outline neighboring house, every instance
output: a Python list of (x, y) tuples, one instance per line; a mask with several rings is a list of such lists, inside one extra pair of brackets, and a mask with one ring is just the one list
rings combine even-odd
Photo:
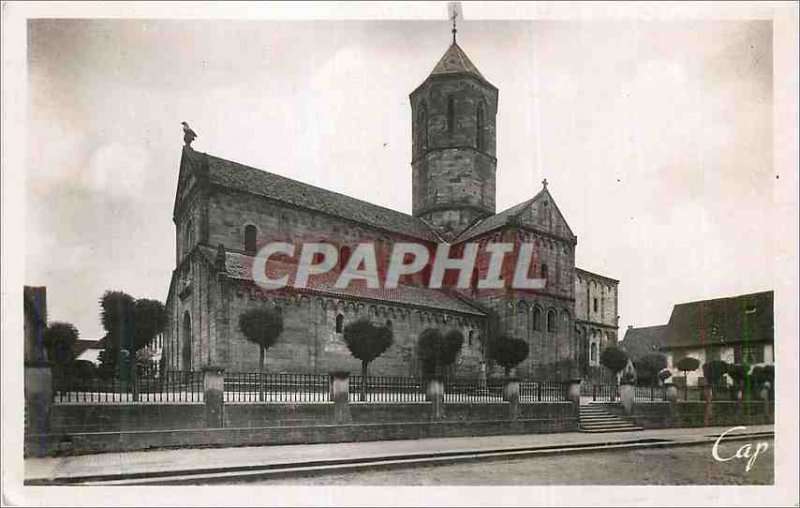
[(655, 352), (659, 352), (665, 345), (665, 333), (668, 325), (655, 325), (657, 326), (637, 327), (629, 326), (622, 341), (618, 345), (629, 354), (629, 356), (635, 360), (639, 359), (648, 354)]
[(75, 360), (84, 360), (89, 361), (95, 365), (99, 365), (99, 355), (103, 348), (99, 339), (79, 339), (74, 346)]
[[(774, 363), (774, 335), (773, 290), (758, 293), (680, 304), (674, 306), (665, 334), (665, 344), (661, 349), (668, 356), (668, 365), (676, 375), (675, 365), (683, 357), (690, 356), (699, 360), (701, 365), (711, 360), (722, 360), (729, 363), (768, 364)], [(690, 386), (698, 384), (703, 375), (702, 368), (689, 374), (687, 382)]]

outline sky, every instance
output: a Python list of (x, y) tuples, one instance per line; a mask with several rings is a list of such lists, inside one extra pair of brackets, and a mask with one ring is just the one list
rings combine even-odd
[[(409, 213), (411, 209), (411, 118), (408, 94), (425, 79), (451, 42), (450, 24), (443, 20), (280, 21), (188, 20), (32, 20), (28, 22), (27, 154), (25, 176), (25, 285), (47, 285), (49, 319), (73, 322), (84, 338), (101, 338), (98, 300), (106, 289), (121, 289), (137, 297), (165, 300), (175, 259), (175, 231), (171, 216), (182, 144), (181, 121), (187, 121), (198, 134), (194, 149)], [(776, 281), (771, 262), (780, 230), (773, 193), (779, 174), (773, 167), (772, 26), (771, 21), (603, 20), (471, 20), (467, 4), (457, 41), (484, 76), (500, 90), (497, 124), (497, 211), (533, 197), (547, 177), (549, 190), (577, 237), (576, 266), (619, 280), (620, 338), (628, 326), (666, 324), (674, 303), (773, 289)]]

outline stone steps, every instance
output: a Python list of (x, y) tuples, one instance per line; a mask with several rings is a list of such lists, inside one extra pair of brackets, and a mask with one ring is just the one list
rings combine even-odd
[(612, 432), (635, 431), (643, 430), (643, 428), (634, 424), (625, 418), (621, 416), (608, 412), (608, 410), (598, 405), (582, 405), (580, 408), (580, 431), (588, 433), (603, 433)]

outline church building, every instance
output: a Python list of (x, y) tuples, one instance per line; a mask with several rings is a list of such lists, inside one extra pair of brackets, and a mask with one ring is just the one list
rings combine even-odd
[[(460, 329), (466, 339), (452, 372), (458, 376), (475, 376), (486, 367), (490, 376), (502, 371), (487, 358), (487, 342), (498, 332), (524, 339), (530, 346), (528, 358), (515, 369), (521, 379), (565, 380), (576, 375), (586, 375), (602, 347), (617, 340), (617, 280), (575, 268), (576, 237), (553, 199), (546, 183), (529, 199), (498, 213), (496, 209), (496, 125), (499, 91), (478, 70), (454, 39), (431, 73), (410, 95), (412, 139), (412, 215), (403, 213), (227, 160), (184, 146), (173, 213), (176, 230), (176, 261), (167, 298), (168, 321), (163, 350), (169, 370), (199, 370), (208, 365), (221, 366), (229, 372), (256, 372), (259, 368), (259, 347), (247, 341), (238, 327), (239, 316), (250, 307), (276, 306), (284, 317), (284, 332), (266, 355), (267, 373), (327, 373), (338, 369), (358, 373), (361, 363), (350, 354), (342, 338), (345, 325), (363, 317), (392, 328), (395, 344), (369, 366), (371, 375), (420, 376), (422, 367), (417, 355), (417, 338), (426, 328)], [(254, 282), (252, 274), (253, 258), (263, 243), (281, 237), (333, 243), (339, 248), (339, 269), (359, 242), (372, 242), (385, 253), (397, 242), (414, 242), (435, 251), (438, 244), (450, 244), (455, 252), (470, 241), (484, 247), (497, 242), (535, 244), (530, 272), (547, 282), (542, 289), (482, 291), (455, 288), (451, 280), (438, 289), (428, 287), (429, 268), (390, 289), (369, 289), (354, 283), (342, 289), (323, 280), (307, 286), (268, 291)], [(472, 280), (485, 276), (489, 267), (486, 258), (478, 258)]]

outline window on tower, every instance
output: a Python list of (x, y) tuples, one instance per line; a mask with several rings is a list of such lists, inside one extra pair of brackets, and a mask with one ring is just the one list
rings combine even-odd
[(419, 106), (418, 119), (418, 138), (417, 142), (419, 150), (423, 150), (427, 148), (428, 140), (427, 113), (427, 107), (425, 101), (422, 101)]
[(454, 132), (455, 123), (454, 98), (452, 95), (448, 97), (447, 110), (447, 119), (448, 133), (451, 137)]
[(246, 225), (244, 232), (244, 247), (245, 253), (250, 254), (254, 254), (256, 250), (257, 237), (257, 233), (255, 225)]
[(485, 109), (482, 101), (478, 106), (476, 116), (476, 148), (479, 150), (485, 150), (484, 135), (484, 125)]

